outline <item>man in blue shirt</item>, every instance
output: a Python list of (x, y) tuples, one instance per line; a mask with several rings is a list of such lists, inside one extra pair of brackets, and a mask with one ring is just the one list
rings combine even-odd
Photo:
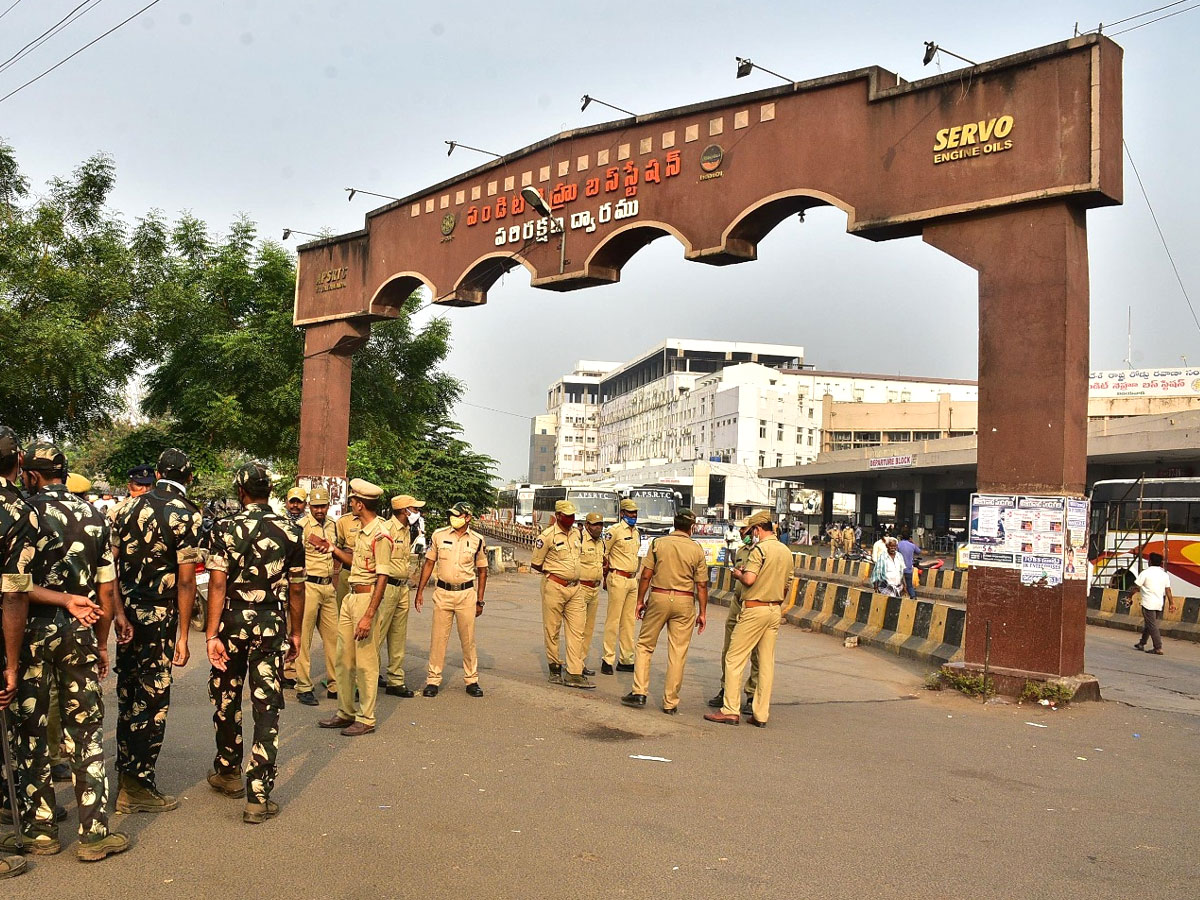
[(910, 528), (906, 525), (902, 532), (901, 539), (898, 544), (897, 549), (904, 559), (904, 578), (905, 590), (909, 598), (916, 599), (913, 582), (913, 575), (915, 558), (921, 556), (921, 548), (912, 541)]

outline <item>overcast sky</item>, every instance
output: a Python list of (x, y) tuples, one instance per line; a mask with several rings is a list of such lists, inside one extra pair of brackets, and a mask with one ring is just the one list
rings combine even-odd
[[(278, 238), (283, 227), (340, 233), (361, 228), (371, 198), (346, 202), (347, 185), (401, 197), (478, 165), (484, 158), (463, 150), (446, 157), (447, 138), (505, 153), (569, 128), (606, 120), (603, 108), (578, 109), (584, 92), (641, 113), (772, 86), (778, 81), (760, 72), (736, 81), (734, 57), (740, 54), (798, 81), (876, 64), (911, 80), (937, 73), (938, 63), (921, 68), (925, 39), (980, 62), (1050, 43), (1163, 4), (1159, 2), (911, 3), (708, 2), (627, 4), (272, 0), (161, 0), (150, 11), (0, 105), (0, 130), (37, 188), (98, 150), (113, 154), (119, 171), (112, 206), (131, 222), (150, 208), (191, 211), (221, 230), (240, 212), (259, 222), (262, 236)], [(505, 478), (526, 474), (529, 417), (544, 410), (546, 385), (582, 358), (624, 360), (668, 336), (800, 344), (821, 368), (971, 378), (978, 364), (975, 273), (914, 238), (877, 244), (845, 234), (845, 214), (827, 207), (781, 225), (762, 242), (757, 263), (719, 268), (685, 263), (678, 243), (658, 240), (627, 264), (620, 284), (564, 294), (534, 290), (520, 267), (497, 283), (485, 308), (448, 310), (455, 340), (449, 367), (468, 387), (457, 413), (472, 444), (498, 458)], [(1189, 293), (1200, 304), (1198, 125), (1193, 57), (1200, 42), (1200, 9), (1114, 37), (1124, 48), (1125, 137)], [(1089, 213), (1092, 368), (1120, 368), (1126, 355), (1126, 308), (1133, 306), (1134, 366), (1200, 365), (1200, 337), (1127, 160), (1124, 206)], [(103, 0), (70, 27), (0, 74), (1, 97), (146, 4), (147, 0)], [(0, 22), (1, 60), (79, 5), (80, 0), (20, 0)], [(882, 321), (895, 339), (883, 346), (870, 339)]]

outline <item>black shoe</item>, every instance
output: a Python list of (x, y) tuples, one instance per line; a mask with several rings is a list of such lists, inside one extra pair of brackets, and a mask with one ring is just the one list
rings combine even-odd
[(581, 674), (588, 677), (595, 676), (596, 672), (592, 670), (585, 665), (582, 670)]
[(647, 700), (646, 695), (631, 692), (621, 698), (621, 702), (625, 705), (634, 708), (644, 708)]
[(616, 666), (616, 671), (623, 672), (631, 672), (635, 671), (635, 665), (632, 663), (618, 663)]
[(747, 695), (740, 709), (741, 716), (751, 716), (753, 713), (752, 707), (753, 699), (753, 695)]
[(297, 693), (297, 699), (301, 704), (309, 706), (316, 706), (320, 704), (312, 691), (307, 691)]
[(712, 708), (718, 709), (723, 707), (724, 699), (723, 691), (711, 698), (711, 699), (707, 701), (707, 705)]
[(761, 728), (765, 728), (767, 725), (767, 723), (762, 721), (757, 720), (751, 713), (748, 722), (753, 726)]
[(404, 698), (413, 698), (415, 695), (413, 691), (403, 686), (396, 686), (388, 685), (385, 689), (385, 693), (388, 695)]
[[(1145, 644), (1140, 642), (1133, 644), (1133, 648), (1140, 651), (1145, 651)], [(54, 780), (58, 780), (57, 778)]]
[(327, 695), (329, 699), (334, 699), (334, 700), (338, 699), (338, 692), (331, 690), (327, 690)]
[(674, 716), (678, 714), (678, 708), (663, 708), (662, 711), (665, 714)]
[(601, 668), (601, 674), (610, 675), (614, 674), (614, 670), (612, 665), (606, 661), (602, 661)]
[(551, 676), (560, 676), (562, 671), (562, 667), (560, 663), (548, 663), (549, 672)]
[(71, 783), (73, 779), (71, 770), (69, 765), (65, 763), (62, 763), (52, 766), (52, 779), (54, 783)]
[(438, 695), (439, 685), (427, 684), (423, 690), (422, 695), (428, 698), (432, 698)]
[(484, 692), (478, 683), (466, 685), (465, 690), (469, 696), (477, 698), (482, 697)]
[(378, 681), (378, 686), (385, 688), (387, 687), (387, 681), (385, 676), (379, 676)]
[(281, 682), (283, 689), (291, 689), (295, 687), (296, 683), (296, 679), (284, 677)]

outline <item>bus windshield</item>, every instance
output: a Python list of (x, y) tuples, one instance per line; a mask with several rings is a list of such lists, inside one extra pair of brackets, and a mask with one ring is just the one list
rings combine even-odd
[(597, 512), (607, 521), (616, 522), (618, 499), (616, 493), (608, 491), (578, 490), (569, 490), (567, 496), (577, 507), (577, 517), (581, 519), (591, 512)]
[(534, 510), (534, 498), (531, 490), (528, 494), (524, 492), (518, 493), (515, 503), (515, 513), (520, 516), (522, 515), (527, 516), (532, 514)]
[(654, 519), (671, 521), (676, 513), (676, 501), (672, 495), (664, 493), (644, 494), (636, 492), (631, 492), (631, 497), (637, 505), (639, 519), (646, 520)]

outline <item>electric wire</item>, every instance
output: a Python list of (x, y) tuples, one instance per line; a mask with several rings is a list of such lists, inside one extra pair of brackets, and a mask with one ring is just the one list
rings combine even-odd
[(1109, 23), (1103, 26), (1110, 28), (1144, 17), (1181, 4), (1188, 0), (1175, 0), (1175, 2), (1169, 3), (1163, 6), (1153, 9)]
[(23, 0), (15, 0), (2, 12), (0, 12), (0, 19), (2, 19), (14, 8)]
[(1200, 330), (1200, 322), (1172, 254), (1149, 198), (1138, 170), (1130, 152), (1127, 144), (1123, 139), (1123, 146), (1126, 154), (1150, 213), (1154, 224), (1191, 315), (1198, 330)]
[(162, 0), (151, 0), (151, 2), (84, 45), (38, 75), (4, 95), (0, 97), (0, 104), (21, 91), (35, 83), (87, 49), (141, 15)]
[(9, 60), (0, 64), (0, 73), (16, 64), (56, 35), (105, 1), (103, 0), (91, 0), (91, 4), (77, 13), (73, 13), (71, 17), (44, 34), (29, 45)]
[(1116, 32), (1111, 33), (1107, 36), (1112, 37), (1133, 31), (1150, 24), (1153, 24), (1196, 9), (1200, 7), (1200, 3), (1188, 7), (1130, 27)]
[(24, 45), (11, 56), (0, 63), (0, 67), (5, 66), (13, 62), (16, 57), (36, 42), (47, 37), (56, 28), (62, 25), (83, 7), (87, 5), (92, 0), (83, 0), (60, 20)]

